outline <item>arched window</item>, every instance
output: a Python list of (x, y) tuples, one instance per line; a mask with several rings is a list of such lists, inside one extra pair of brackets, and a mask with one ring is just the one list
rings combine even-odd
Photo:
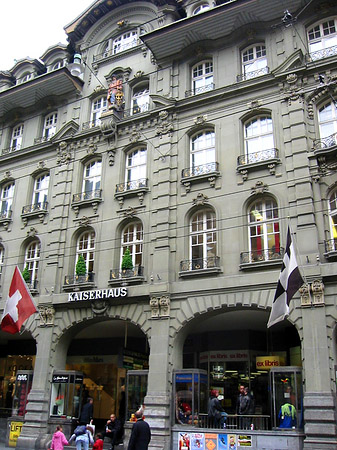
[(29, 283), (30, 288), (36, 289), (37, 287), (38, 276), (40, 257), (40, 243), (37, 239), (32, 242), (26, 247), (25, 255), (24, 268), (28, 269), (30, 276), (30, 285)]
[(263, 198), (254, 202), (250, 207), (248, 213), (249, 249), (251, 253), (251, 261), (264, 261), (274, 259), (280, 255), (280, 235), (278, 209), (277, 203), (272, 198)]
[(214, 89), (213, 78), (213, 64), (212, 60), (208, 60), (199, 63), (192, 67), (192, 94), (194, 95), (209, 91)]
[(333, 244), (329, 246), (329, 250), (332, 251), (336, 251), (337, 249), (337, 190), (334, 190), (330, 195), (329, 197), (328, 204), (330, 227), (330, 231), (331, 241), (329, 241)]
[(16, 126), (15, 126), (12, 131), (12, 135), (10, 147), (10, 151), (14, 151), (19, 150), (22, 148), (22, 143), (24, 127), (24, 124), (20, 124)]
[(49, 174), (44, 174), (39, 176), (35, 179), (33, 193), (32, 201), (33, 209), (36, 210), (47, 209), (48, 192), (49, 184)]
[(126, 156), (126, 171), (125, 178), (127, 189), (136, 189), (143, 186), (146, 186), (146, 170), (147, 156), (147, 152), (146, 148), (140, 148), (130, 151)]
[(149, 89), (148, 84), (147, 84), (140, 87), (136, 87), (133, 91), (131, 108), (131, 112), (133, 115), (136, 114), (145, 112), (149, 110), (149, 103), (150, 99), (149, 94)]
[(100, 120), (101, 114), (105, 111), (107, 110), (107, 99), (105, 95), (94, 100), (92, 104), (91, 124), (91, 128), (92, 127), (100, 126), (101, 121)]
[(216, 264), (217, 242), (216, 223), (215, 212), (209, 210), (203, 210), (195, 213), (192, 217), (190, 223), (190, 258), (192, 261), (192, 270), (202, 269), (209, 267), (214, 267)]
[(44, 122), (43, 135), (43, 140), (48, 140), (55, 134), (58, 115), (56, 111), (46, 116)]
[(205, 11), (209, 9), (210, 9), (210, 5), (207, 3), (202, 3), (197, 6), (196, 5), (195, 9), (194, 9), (192, 14), (195, 15), (196, 15)]
[(337, 54), (337, 18), (332, 18), (317, 24), (308, 30), (308, 34), (309, 50), (310, 56), (313, 61)]
[(92, 161), (86, 164), (84, 170), (83, 182), (82, 191), (84, 195), (84, 200), (94, 198), (100, 197), (101, 179), (101, 161), (95, 160), (97, 161)]
[(143, 227), (141, 222), (139, 221), (129, 224), (124, 228), (122, 232), (121, 247), (121, 262), (126, 250), (128, 249), (131, 255), (133, 266), (142, 266), (143, 244)]
[(319, 126), (320, 138), (324, 140), (325, 144), (325, 147), (329, 147), (337, 144), (337, 109), (335, 103), (332, 101), (330, 101), (320, 108), (318, 112)]
[(215, 163), (215, 133), (211, 130), (199, 132), (191, 138), (190, 159), (190, 163), (192, 170), (192, 174), (196, 175), (216, 170)]
[(94, 231), (87, 231), (82, 233), (79, 238), (77, 242), (76, 256), (76, 264), (81, 254), (86, 264), (86, 270), (87, 274), (93, 273), (94, 269), (94, 263), (95, 241), (95, 235)]
[(247, 48), (242, 51), (242, 72), (244, 80), (260, 76), (268, 72), (267, 64), (266, 49), (265, 44), (257, 44)]
[(14, 194), (15, 183), (11, 182), (3, 186), (1, 190), (1, 214), (0, 218), (10, 218), (12, 210), (11, 208), (12, 206)]
[(261, 160), (269, 159), (271, 155), (268, 154), (274, 150), (273, 125), (271, 117), (267, 116), (259, 116), (246, 122), (244, 126), (245, 142), (245, 153), (247, 157), (247, 163), (253, 163)]
[(113, 54), (116, 54), (124, 51), (130, 48), (137, 46), (138, 42), (138, 35), (137, 30), (130, 30), (120, 35), (116, 38), (113, 40), (113, 44), (112, 48), (113, 50)]

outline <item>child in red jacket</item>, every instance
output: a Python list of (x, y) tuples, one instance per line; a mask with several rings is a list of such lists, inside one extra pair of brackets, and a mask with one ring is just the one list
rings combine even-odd
[(102, 436), (99, 432), (95, 437), (95, 442), (93, 446), (93, 450), (103, 450), (103, 443)]

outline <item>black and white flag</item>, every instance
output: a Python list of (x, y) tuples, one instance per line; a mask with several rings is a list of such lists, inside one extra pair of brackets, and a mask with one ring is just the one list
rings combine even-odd
[(268, 328), (277, 323), (285, 319), (289, 314), (289, 305), (290, 301), (294, 295), (302, 285), (304, 283), (298, 267), (293, 243), (291, 237), (289, 225), (288, 227), (287, 236), (287, 242), (281, 270), (271, 312), (267, 326)]

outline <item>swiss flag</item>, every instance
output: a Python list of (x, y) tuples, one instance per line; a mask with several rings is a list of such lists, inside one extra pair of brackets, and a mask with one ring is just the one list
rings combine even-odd
[(16, 266), (9, 290), (9, 295), (6, 302), (1, 321), (1, 330), (13, 334), (19, 332), (22, 325), (25, 320), (38, 311), (33, 301), (27, 286), (18, 267)]

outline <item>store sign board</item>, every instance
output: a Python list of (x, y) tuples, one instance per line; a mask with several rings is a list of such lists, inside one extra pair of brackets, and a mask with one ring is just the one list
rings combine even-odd
[(124, 286), (120, 288), (114, 288), (97, 290), (85, 291), (79, 291), (68, 293), (68, 302), (84, 301), (102, 299), (106, 299), (120, 297), (126, 297), (128, 294), (128, 290)]
[(273, 367), (279, 367), (280, 365), (280, 357), (278, 356), (274, 356), (270, 355), (272, 356), (266, 356), (256, 357), (256, 368), (258, 369), (269, 370)]
[(225, 351), (220, 351), (202, 352), (200, 355), (200, 363), (207, 363), (208, 361), (213, 362), (226, 361), (249, 361), (249, 350), (227, 350), (229, 351), (223, 350)]
[(20, 436), (23, 425), (23, 422), (19, 422), (13, 421), (11, 422), (10, 423), (9, 442), (9, 447), (16, 447), (17, 441), (19, 436)]

